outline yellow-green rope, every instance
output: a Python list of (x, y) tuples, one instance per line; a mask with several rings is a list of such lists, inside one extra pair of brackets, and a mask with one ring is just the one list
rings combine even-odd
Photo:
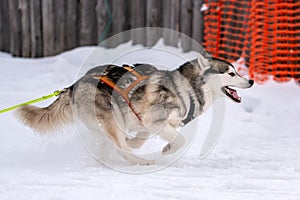
[(0, 110), (0, 114), (13, 110), (22, 106), (23, 106), (36, 103), (42, 101), (46, 100), (52, 97), (57, 96), (61, 93), (61, 90), (56, 90), (58, 91), (55, 91), (51, 94), (35, 99), (27, 102), (16, 105), (2, 110)]

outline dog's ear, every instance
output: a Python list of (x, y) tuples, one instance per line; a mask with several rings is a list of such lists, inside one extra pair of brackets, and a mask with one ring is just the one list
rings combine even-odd
[(198, 59), (198, 63), (200, 66), (200, 68), (205, 70), (210, 68), (211, 64), (210, 62), (210, 58), (211, 58), (208, 53), (204, 52), (203, 53), (199, 53), (198, 56), (197, 61)]

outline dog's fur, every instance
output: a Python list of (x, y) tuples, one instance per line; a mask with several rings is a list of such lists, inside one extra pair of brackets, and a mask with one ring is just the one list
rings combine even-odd
[[(121, 155), (128, 161), (132, 163), (145, 165), (154, 163), (153, 161), (143, 159), (131, 153), (130, 148), (138, 148), (142, 146), (151, 134), (157, 134), (168, 142), (162, 151), (165, 154), (173, 153), (179, 149), (185, 142), (183, 136), (177, 132), (177, 128), (187, 123), (205, 111), (216, 99), (227, 95), (225, 90), (228, 86), (242, 88), (248, 88), (253, 85), (253, 81), (239, 76), (232, 65), (226, 61), (215, 58), (209, 58), (204, 55), (199, 54), (197, 59), (188, 62), (173, 71), (165, 71), (156, 69), (154, 66), (146, 64), (136, 64), (134, 69), (144, 75), (150, 76), (149, 78), (139, 83), (129, 94), (130, 99), (133, 109), (139, 114), (141, 121), (138, 118), (127, 105), (122, 97), (108, 86), (100, 81), (97, 77), (105, 75), (115, 82), (122, 88), (126, 88), (135, 80), (135, 76), (121, 67), (113, 65), (107, 65), (96, 67), (87, 72), (84, 76), (73, 85), (63, 90), (58, 99), (48, 107), (44, 108), (38, 108), (34, 106), (25, 106), (18, 109), (17, 114), (18, 118), (25, 124), (38, 132), (45, 132), (54, 131), (73, 121), (75, 116), (78, 119), (90, 129), (99, 130), (103, 130), (111, 141), (117, 146)], [(139, 132), (134, 138), (127, 135), (128, 132)], [(240, 99), (235, 96), (235, 101), (240, 101)]]

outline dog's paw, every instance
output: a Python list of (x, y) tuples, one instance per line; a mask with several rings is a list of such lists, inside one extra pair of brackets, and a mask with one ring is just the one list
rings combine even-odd
[(178, 151), (182, 146), (181, 144), (179, 145), (176, 143), (170, 143), (168, 144), (163, 148), (162, 153), (164, 155), (172, 154)]
[(172, 153), (171, 151), (171, 147), (172, 147), (170, 143), (168, 144), (163, 148), (162, 153), (164, 155), (166, 155)]
[(144, 161), (140, 161), (137, 165), (145, 166), (154, 165), (155, 163), (155, 161), (153, 160), (142, 160)]

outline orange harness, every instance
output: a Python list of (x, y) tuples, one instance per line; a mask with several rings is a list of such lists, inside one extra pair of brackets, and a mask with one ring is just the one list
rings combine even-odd
[(134, 82), (125, 89), (123, 89), (117, 86), (109, 77), (104, 75), (102, 76), (98, 76), (97, 78), (114, 90), (120, 95), (122, 96), (125, 101), (132, 111), (136, 116), (139, 120), (141, 123), (142, 121), (142, 120), (138, 113), (135, 111), (131, 104), (130, 99), (128, 95), (131, 90), (138, 84), (142, 81), (150, 77), (142, 75), (136, 71), (131, 67), (127, 65), (123, 65), (123, 68), (127, 70), (137, 78)]

